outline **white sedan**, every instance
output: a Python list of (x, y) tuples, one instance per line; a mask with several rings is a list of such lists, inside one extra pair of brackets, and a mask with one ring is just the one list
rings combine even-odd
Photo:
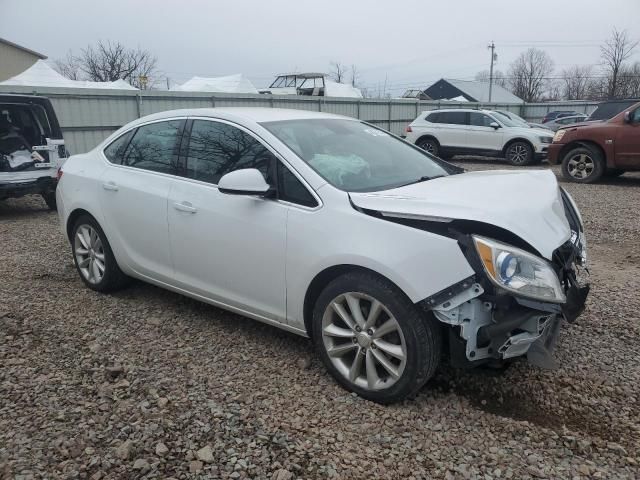
[(532, 363), (548, 366), (553, 363), (550, 353), (563, 318), (572, 322), (582, 311), (589, 290), (575, 279), (586, 257), (582, 222), (577, 208), (550, 171), (498, 171), (466, 173), (385, 131), (353, 118), (296, 110), (230, 108), (177, 110), (151, 115), (124, 126), (87, 154), (72, 156), (63, 167), (56, 195), (61, 227), (69, 240), (80, 279), (92, 290), (105, 292), (124, 287), (130, 278), (139, 279), (311, 338), (329, 372), (346, 388), (370, 400), (390, 404), (416, 392), (434, 373), (445, 351), (455, 366), (500, 365), (516, 357), (527, 356)]

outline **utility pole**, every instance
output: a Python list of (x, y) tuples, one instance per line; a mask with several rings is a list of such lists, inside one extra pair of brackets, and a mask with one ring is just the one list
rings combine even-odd
[(491, 51), (490, 73), (489, 84), (489, 92), (488, 101), (491, 102), (492, 100), (492, 92), (493, 76), (494, 60), (497, 59), (497, 54), (495, 54), (495, 45), (493, 41), (492, 41), (490, 45), (488, 47)]

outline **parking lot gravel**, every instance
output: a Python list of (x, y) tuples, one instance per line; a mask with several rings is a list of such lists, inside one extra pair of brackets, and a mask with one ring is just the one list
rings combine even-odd
[[(444, 365), (416, 398), (391, 406), (376, 405), (344, 391), (329, 376), (305, 339), (140, 282), (114, 295), (101, 295), (85, 288), (74, 270), (69, 247), (59, 230), (57, 214), (48, 211), (38, 196), (0, 202), (0, 478), (176, 478), (247, 478), (285, 480), (300, 478), (435, 478), (454, 479), (597, 478), (640, 479), (640, 174), (628, 174), (597, 185), (563, 184), (576, 199), (587, 225), (592, 291), (585, 314), (574, 324), (563, 327), (556, 352), (559, 369), (546, 372), (519, 361), (501, 374), (484, 370), (460, 371)], [(456, 160), (467, 169), (510, 168), (498, 161)]]

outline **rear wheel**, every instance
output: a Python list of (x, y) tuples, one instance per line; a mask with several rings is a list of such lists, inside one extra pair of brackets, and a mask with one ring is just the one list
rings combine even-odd
[(521, 141), (516, 141), (509, 145), (506, 150), (506, 158), (509, 163), (515, 166), (524, 166), (532, 164), (534, 161), (534, 153), (532, 147), (528, 143)]
[(73, 228), (71, 240), (74, 263), (82, 280), (89, 289), (101, 292), (108, 292), (117, 290), (129, 284), (129, 278), (120, 270), (106, 237), (104, 233), (94, 218), (83, 214), (76, 222)]
[(55, 210), (57, 209), (57, 205), (56, 200), (55, 191), (51, 192), (45, 192), (41, 194), (41, 195), (45, 202), (47, 206), (50, 210)]
[(586, 147), (578, 147), (568, 152), (564, 157), (562, 161), (562, 170), (564, 178), (570, 181), (580, 183), (592, 183), (600, 179), (605, 172), (605, 166), (601, 154), (596, 150)]
[(314, 308), (313, 321), (313, 336), (315, 345), (327, 369), (343, 387), (369, 400), (386, 404), (398, 401), (418, 391), (434, 373), (439, 362), (442, 344), (440, 327), (433, 318), (425, 318), (405, 295), (395, 286), (386, 280), (373, 274), (357, 272), (344, 275), (331, 282), (321, 294)]
[(440, 147), (436, 139), (430, 138), (425, 138), (420, 140), (416, 145), (421, 148), (430, 154), (435, 156), (439, 156)]

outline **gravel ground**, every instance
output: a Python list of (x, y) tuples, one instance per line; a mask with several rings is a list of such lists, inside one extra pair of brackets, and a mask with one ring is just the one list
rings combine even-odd
[[(640, 254), (640, 174), (629, 175), (594, 186), (566, 184), (582, 210), (588, 231), (593, 289), (586, 312), (576, 324), (564, 327), (557, 349), (558, 371), (541, 371), (520, 361), (498, 377), (483, 371), (463, 372), (444, 366), (416, 399), (386, 408), (346, 393), (330, 378), (313, 352), (309, 341), (201, 303), (138, 282), (124, 292), (102, 296), (83, 287), (72, 265), (69, 249), (58, 228), (57, 214), (48, 212), (38, 196), (0, 202), (0, 235), (3, 255), (0, 270), (0, 478), (265, 478), (283, 480), (298, 478), (640, 478), (640, 368), (639, 364)], [(509, 168), (502, 164), (475, 160), (455, 162), (469, 169)]]

